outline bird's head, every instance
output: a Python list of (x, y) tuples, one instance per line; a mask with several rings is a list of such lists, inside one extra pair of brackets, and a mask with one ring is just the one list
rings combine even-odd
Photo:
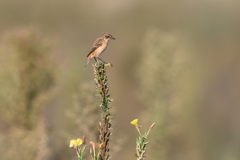
[(105, 33), (104, 35), (103, 33), (104, 40), (108, 41), (112, 39), (115, 40), (115, 39), (111, 34), (107, 33)]

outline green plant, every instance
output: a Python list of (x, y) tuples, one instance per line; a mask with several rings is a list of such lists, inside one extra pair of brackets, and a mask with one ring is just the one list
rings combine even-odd
[(85, 138), (84, 135), (82, 139), (79, 139), (81, 138), (75, 140), (71, 140), (70, 143), (69, 147), (72, 148), (74, 148), (76, 151), (78, 158), (78, 160), (83, 160), (84, 153), (86, 146), (85, 142)]
[[(106, 160), (110, 159), (109, 150), (110, 145), (109, 142), (111, 134), (112, 126), (112, 116), (110, 112), (110, 109), (109, 104), (113, 101), (110, 97), (109, 90), (108, 79), (106, 73), (107, 66), (113, 66), (110, 64), (105, 64), (101, 62), (97, 62), (93, 65), (94, 73), (94, 77), (96, 88), (97, 93), (98, 91), (100, 97), (101, 119), (99, 123), (99, 150), (97, 154), (96, 155), (96, 150), (95, 143), (91, 141), (91, 143), (90, 141), (91, 147), (90, 152), (92, 160)], [(74, 143), (77, 141), (73, 140), (71, 141), (70, 142), (70, 147), (72, 147), (76, 149), (78, 156), (78, 158), (82, 158), (85, 149), (85, 145), (82, 149), (78, 147), (82, 145), (81, 144), (77, 145)]]
[(94, 70), (96, 89), (100, 96), (101, 106), (100, 104), (101, 112), (101, 121), (99, 124), (99, 129), (100, 133), (99, 138), (99, 144), (102, 144), (102, 147), (100, 149), (100, 160), (105, 159), (103, 160), (107, 160), (110, 158), (109, 151), (109, 142), (111, 134), (112, 124), (112, 120), (111, 122), (112, 116), (110, 112), (110, 108), (108, 105), (113, 101), (110, 97), (109, 90), (108, 79), (106, 73), (106, 66), (102, 62), (98, 62), (93, 65), (94, 69)]
[(151, 125), (146, 133), (142, 134), (139, 128), (142, 127), (138, 125), (138, 119), (135, 119), (130, 123), (135, 126), (139, 134), (139, 135), (136, 139), (136, 154), (137, 160), (142, 160), (146, 159), (145, 153), (146, 155), (147, 144), (150, 142), (146, 140), (148, 139), (147, 138), (152, 128), (154, 127), (155, 123), (154, 123)]
[[(49, 45), (50, 41), (45, 38), (41, 31), (33, 27), (29, 28), (25, 28), (16, 30), (9, 30), (9, 33), (3, 34), (4, 39), (1, 39), (0, 46), (0, 53), (2, 58), (0, 60), (0, 74), (1, 78), (0, 83), (1, 87), (0, 96), (0, 115), (1, 119), (0, 123), (1, 127), (4, 124), (5, 128), (1, 128), (0, 145), (0, 151), (1, 159), (20, 159), (33, 159), (37, 160), (44, 159), (48, 159), (51, 155), (51, 149), (49, 146), (48, 116), (46, 115), (48, 102), (49, 103), (55, 95), (56, 91), (56, 69), (52, 66), (56, 61), (53, 59), (52, 54), (53, 50), (51, 45)], [(21, 140), (16, 145), (15, 140), (17, 139)]]
[[(109, 90), (108, 79), (106, 72), (106, 66), (109, 66), (109, 64), (105, 64), (101, 62), (97, 62), (93, 64), (94, 74), (94, 78), (96, 87), (96, 91), (100, 94), (97, 96), (100, 96), (101, 120), (99, 123), (99, 144), (98, 151), (96, 150), (96, 146), (94, 142), (92, 141), (90, 142), (91, 146), (90, 151), (91, 159), (94, 160), (109, 160), (110, 158), (109, 150), (110, 146), (110, 137), (112, 133), (111, 131), (112, 129), (112, 116), (110, 111), (111, 107), (109, 107), (109, 104), (114, 100), (110, 98)], [(138, 130), (139, 135), (136, 140), (137, 145), (136, 146), (136, 154), (137, 160), (143, 160), (146, 158), (145, 153), (146, 155), (147, 144), (150, 142), (146, 140), (152, 128), (154, 127), (155, 123), (152, 124), (149, 129), (146, 133), (142, 134), (139, 128), (141, 127), (138, 124), (138, 119), (136, 119), (131, 122), (132, 125), (136, 126), (137, 132)], [(85, 142), (85, 138), (81, 139), (73, 140), (70, 141), (70, 147), (75, 149), (77, 153), (78, 157), (79, 160), (83, 159), (84, 152), (86, 147)], [(80, 146), (83, 144), (83, 147)], [(110, 66), (112, 66), (111, 63)]]

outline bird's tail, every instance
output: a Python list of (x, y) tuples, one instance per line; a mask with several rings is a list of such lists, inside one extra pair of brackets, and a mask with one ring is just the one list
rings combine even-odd
[(87, 58), (87, 61), (84, 67), (84, 70), (88, 64), (90, 60), (91, 59)]

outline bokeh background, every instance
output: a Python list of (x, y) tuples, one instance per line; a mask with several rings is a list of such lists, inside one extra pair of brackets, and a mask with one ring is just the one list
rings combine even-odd
[(240, 159), (240, 57), (240, 2), (233, 0), (191, 0), (173, 1), (142, 0), (134, 1), (124, 0), (118, 1), (102, 0), (98, 1), (62, 0), (18, 0), (0, 0), (0, 125), (0, 159), (5, 160), (19, 159), (30, 160), (50, 160), (77, 159), (75, 151), (69, 148), (69, 140), (78, 138), (85, 134), (88, 142), (92, 140), (96, 142), (99, 115), (98, 100), (96, 96), (91, 63), (84, 71), (83, 67), (86, 61), (86, 57), (94, 40), (105, 32), (111, 33), (117, 40), (109, 42), (108, 50), (100, 56), (103, 60), (113, 63), (114, 67), (107, 68), (111, 95), (114, 100), (111, 105), (114, 118), (114, 126), (111, 143), (111, 157), (116, 160), (129, 159), (134, 159), (136, 130), (129, 122), (138, 117), (144, 132), (155, 121), (156, 125), (149, 137), (150, 142), (147, 153), (147, 159), (182, 160), (188, 159), (197, 160), (236, 160)]

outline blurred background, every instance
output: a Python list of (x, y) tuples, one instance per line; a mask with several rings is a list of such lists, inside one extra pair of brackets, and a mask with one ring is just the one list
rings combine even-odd
[(32, 160), (50, 160), (77, 159), (75, 151), (68, 147), (71, 139), (81, 138), (84, 134), (88, 141), (97, 141), (99, 103), (96, 95), (93, 77), (92, 60), (84, 71), (83, 67), (86, 62), (86, 57), (94, 40), (105, 32), (111, 33), (117, 40), (110, 41), (107, 50), (100, 57), (105, 61), (112, 63), (114, 67), (107, 68), (111, 95), (114, 100), (111, 104), (114, 126), (111, 143), (111, 154), (112, 159), (120, 160), (125, 159), (134, 160), (136, 130), (129, 122), (138, 117), (143, 131), (147, 131), (148, 127), (155, 121), (156, 125), (149, 137), (150, 142), (146, 154), (148, 159), (181, 160), (189, 159), (196, 160), (240, 160), (240, 62), (240, 18), (240, 2), (233, 0), (195, 0), (169, 1), (145, 0), (131, 1), (125, 0), (117, 1), (103, 0), (99, 1), (55, 0), (43, 0), (39, 1), (25, 0), (18, 1), (10, 0), (0, 0), (0, 7), (0, 114), (0, 159), (7, 160), (17, 159)]

